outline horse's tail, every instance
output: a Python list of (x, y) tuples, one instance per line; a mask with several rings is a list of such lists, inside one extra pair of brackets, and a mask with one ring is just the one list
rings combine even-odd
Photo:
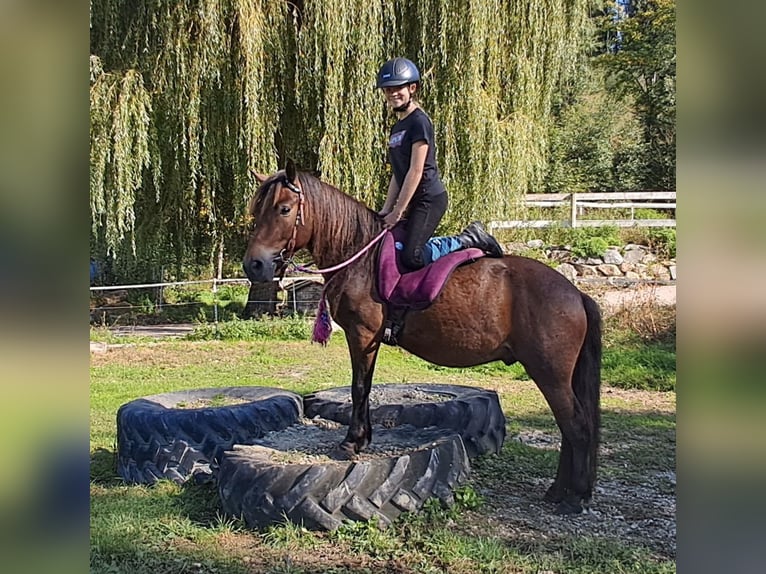
[(597, 457), (600, 435), (600, 398), (602, 345), (601, 334), (601, 314), (597, 303), (587, 295), (581, 294), (586, 313), (587, 321), (587, 328), (586, 335), (575, 366), (573, 378), (573, 390), (584, 411), (588, 425), (589, 441), (589, 491), (594, 486), (596, 478)]

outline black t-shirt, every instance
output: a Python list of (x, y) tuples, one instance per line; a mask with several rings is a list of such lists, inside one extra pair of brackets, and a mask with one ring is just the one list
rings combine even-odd
[(445, 192), (436, 163), (435, 154), (434, 129), (431, 121), (427, 114), (421, 109), (417, 108), (405, 118), (399, 121), (392, 127), (389, 142), (388, 154), (396, 182), (401, 188), (410, 165), (413, 144), (418, 141), (425, 141), (428, 145), (428, 149), (422, 177), (413, 198), (421, 196), (435, 196)]

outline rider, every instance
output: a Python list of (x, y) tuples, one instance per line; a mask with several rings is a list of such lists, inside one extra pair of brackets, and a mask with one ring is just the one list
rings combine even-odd
[(419, 86), (420, 74), (415, 64), (406, 58), (397, 57), (386, 62), (377, 74), (377, 88), (382, 88), (387, 104), (396, 114), (398, 120), (391, 129), (388, 147), (388, 155), (393, 171), (384, 205), (378, 213), (383, 219), (385, 227), (390, 229), (406, 216), (406, 234), (402, 252), (402, 263), (412, 270), (418, 269), (453, 251), (470, 247), (477, 247), (493, 257), (503, 257), (503, 251), (495, 239), (477, 222), (472, 222), (460, 235), (435, 238), (431, 237), (447, 209), (448, 199), (436, 162), (434, 128), (430, 118), (413, 98)]

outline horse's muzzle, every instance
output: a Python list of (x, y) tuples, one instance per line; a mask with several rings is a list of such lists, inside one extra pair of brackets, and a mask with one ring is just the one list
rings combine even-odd
[(264, 260), (257, 258), (245, 258), (243, 261), (243, 270), (250, 281), (254, 283), (263, 283), (272, 281), (274, 279), (275, 271), (275, 263), (273, 259)]

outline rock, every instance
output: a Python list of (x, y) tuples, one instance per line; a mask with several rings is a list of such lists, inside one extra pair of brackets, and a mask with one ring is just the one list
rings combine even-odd
[(555, 269), (573, 283), (577, 275), (577, 272), (574, 266), (568, 263), (562, 263)]
[(533, 239), (526, 242), (526, 246), (533, 249), (541, 249), (545, 246), (543, 240), (539, 239)]
[(577, 274), (582, 277), (593, 277), (598, 276), (597, 271), (591, 266), (579, 263), (574, 263), (573, 265), (576, 270)]
[(643, 257), (641, 259), (641, 263), (648, 265), (657, 262), (658, 260), (657, 256), (652, 253), (645, 253)]
[(639, 263), (644, 259), (646, 252), (640, 249), (625, 250), (623, 257), (623, 262), (632, 264)]
[(615, 277), (622, 276), (622, 273), (617, 265), (609, 264), (603, 264), (596, 267), (597, 271), (605, 276), (610, 277)]
[(572, 255), (570, 250), (562, 249), (552, 249), (549, 254), (549, 258), (555, 261), (567, 261), (571, 259)]
[(624, 262), (618, 266), (623, 273), (634, 272), (636, 268), (635, 264), (626, 262)]
[(670, 275), (671, 280), (675, 280), (677, 279), (676, 272), (676, 266), (675, 264), (668, 266), (668, 270)]
[(664, 265), (654, 263), (648, 267), (648, 271), (649, 275), (661, 280), (671, 280), (671, 275), (668, 269)]
[(604, 253), (603, 258), (604, 263), (607, 264), (620, 265), (623, 261), (623, 257), (617, 249), (611, 248)]
[(504, 245), (504, 252), (508, 254), (519, 254), (528, 251), (528, 247), (525, 243), (517, 242), (512, 242)]

